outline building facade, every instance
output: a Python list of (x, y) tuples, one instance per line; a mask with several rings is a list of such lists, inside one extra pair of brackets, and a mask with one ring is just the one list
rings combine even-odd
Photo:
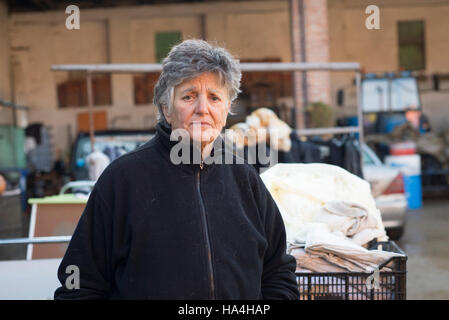
[[(80, 9), (80, 30), (67, 30), (66, 25), (67, 14), (63, 8), (43, 11), (9, 12), (7, 2), (0, 0), (0, 99), (30, 107), (29, 112), (17, 111), (17, 124), (24, 126), (33, 122), (41, 122), (52, 127), (55, 148), (63, 152), (69, 152), (71, 140), (80, 128), (86, 112), (85, 80), (81, 74), (64, 72), (51, 72), (51, 66), (58, 64), (133, 63), (157, 63), (169, 48), (170, 41), (194, 38), (203, 38), (226, 47), (242, 61), (255, 61), (360, 62), (364, 72), (384, 73), (404, 70), (404, 65), (416, 68), (415, 72), (419, 75), (422, 105), (435, 129), (448, 128), (449, 83), (445, 80), (449, 74), (449, 60), (445, 51), (449, 48), (449, 0), (332, 0), (206, 1), (189, 3), (172, 1), (168, 4), (139, 5)], [(291, 74), (244, 74), (244, 90), (241, 101), (248, 106), (268, 106), (282, 103), (288, 108), (294, 104), (293, 83), (308, 102), (322, 101), (334, 107), (336, 117), (356, 115), (356, 103), (352, 72), (309, 72), (305, 78), (301, 76), (295, 83)], [(105, 115), (104, 125), (108, 128), (151, 128), (156, 124), (156, 110), (151, 103), (151, 87), (158, 75), (113, 74), (94, 79), (94, 110)], [(365, 9), (373, 3), (379, 7), (380, 29), (367, 29), (365, 23), (368, 16)], [(304, 21), (297, 20), (292, 29), (292, 4), (296, 1), (302, 5)], [(0, 108), (0, 124), (13, 122), (11, 111)], [(408, 26), (416, 27), (416, 37), (410, 40), (399, 32)], [(347, 92), (344, 105), (337, 108), (337, 92), (341, 88)], [(434, 79), (440, 80), (436, 91)], [(305, 46), (301, 57), (301, 42)], [(296, 45), (294, 40), (303, 37)], [(307, 95), (301, 92), (306, 87)]]
[[(449, 124), (449, 58), (446, 52), (449, 48), (449, 0), (378, 0), (374, 1), (360, 0), (328, 0), (330, 51), (331, 61), (356, 61), (360, 63), (365, 73), (375, 73), (380, 75), (386, 72), (399, 72), (403, 70), (412, 70), (418, 79), (422, 108), (429, 118), (432, 128), (437, 131), (448, 130)], [(331, 91), (333, 104), (335, 105), (337, 90), (344, 88), (353, 88), (353, 75), (333, 73), (331, 79)], [(365, 24), (366, 20), (370, 15), (364, 12), (368, 6), (374, 4), (379, 7), (380, 29), (368, 29)], [(336, 107), (336, 114), (341, 115), (350, 115), (355, 113), (355, 91), (348, 90), (348, 97), (347, 102), (343, 108)], [(434, 79), (437, 79), (439, 88), (435, 89)], [(412, 38), (407, 42), (400, 38)], [(403, 61), (409, 57), (411, 61)]]

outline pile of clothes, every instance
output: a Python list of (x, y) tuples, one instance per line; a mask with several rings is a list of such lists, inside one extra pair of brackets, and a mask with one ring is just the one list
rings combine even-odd
[(390, 258), (401, 254), (379, 250), (366, 250), (368, 243), (373, 240), (382, 241), (388, 240), (382, 221), (380, 211), (376, 208), (375, 201), (372, 197), (369, 184), (360, 178), (337, 166), (325, 164), (278, 164), (263, 173), (261, 177), (278, 206), (284, 221), (287, 235), (288, 251), (297, 256), (298, 268), (305, 269), (315, 272), (370, 272)]
[[(287, 251), (297, 259), (297, 273), (342, 273), (355, 272), (368, 274), (380, 269), (384, 272), (392, 271), (392, 258), (402, 256), (402, 254), (383, 250), (379, 248), (372, 250), (368, 250), (368, 245), (374, 241), (382, 242), (388, 240), (381, 217), (380, 211), (376, 208), (375, 201), (371, 194), (369, 183), (355, 175), (337, 166), (326, 164), (317, 163), (313, 164), (277, 164), (260, 175), (262, 179), (275, 201), (280, 211), (284, 221), (287, 237)], [(366, 291), (365, 286), (360, 284), (349, 288), (346, 286), (340, 287), (355, 293), (354, 298), (359, 298), (360, 288)], [(304, 285), (304, 281), (315, 281), (316, 276), (311, 277), (301, 277), (299, 285)], [(308, 290), (301, 293), (310, 298), (310, 286), (305, 286)]]
[(51, 127), (46, 127), (41, 123), (32, 123), (26, 128), (25, 132), (26, 136), (25, 141), (25, 151), (27, 159), (28, 166), (29, 172), (50, 172), (53, 167), (53, 150), (51, 140)]

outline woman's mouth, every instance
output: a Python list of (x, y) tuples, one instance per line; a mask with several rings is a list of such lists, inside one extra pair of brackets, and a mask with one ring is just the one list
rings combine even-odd
[(207, 126), (211, 127), (211, 124), (209, 122), (201, 121), (196, 121), (191, 123), (193, 124), (191, 125), (196, 126)]

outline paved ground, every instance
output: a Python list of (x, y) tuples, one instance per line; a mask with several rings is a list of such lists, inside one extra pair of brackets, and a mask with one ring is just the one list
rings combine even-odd
[(397, 243), (405, 252), (408, 256), (407, 267), (408, 271), (407, 278), (407, 299), (449, 299), (449, 197), (444, 198), (425, 200), (422, 209), (408, 212), (406, 229), (404, 235)]
[[(407, 278), (407, 299), (449, 299), (449, 195), (445, 198), (441, 198), (425, 200), (422, 209), (408, 212), (407, 223), (403, 237), (397, 243), (408, 255), (407, 267), (408, 271)], [(26, 251), (26, 245), (17, 245), (6, 248), (0, 245), (0, 260), (25, 259)], [(19, 234), (2, 235), (5, 237), (15, 237), (20, 236)], [(26, 236), (27, 225), (23, 235)]]

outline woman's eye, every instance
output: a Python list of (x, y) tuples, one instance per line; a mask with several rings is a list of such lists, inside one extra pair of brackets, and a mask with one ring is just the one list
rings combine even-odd
[(193, 97), (190, 96), (184, 96), (182, 99), (186, 101), (192, 100), (190, 99)]
[(212, 99), (214, 101), (220, 101), (220, 98), (215, 96), (213, 96)]

